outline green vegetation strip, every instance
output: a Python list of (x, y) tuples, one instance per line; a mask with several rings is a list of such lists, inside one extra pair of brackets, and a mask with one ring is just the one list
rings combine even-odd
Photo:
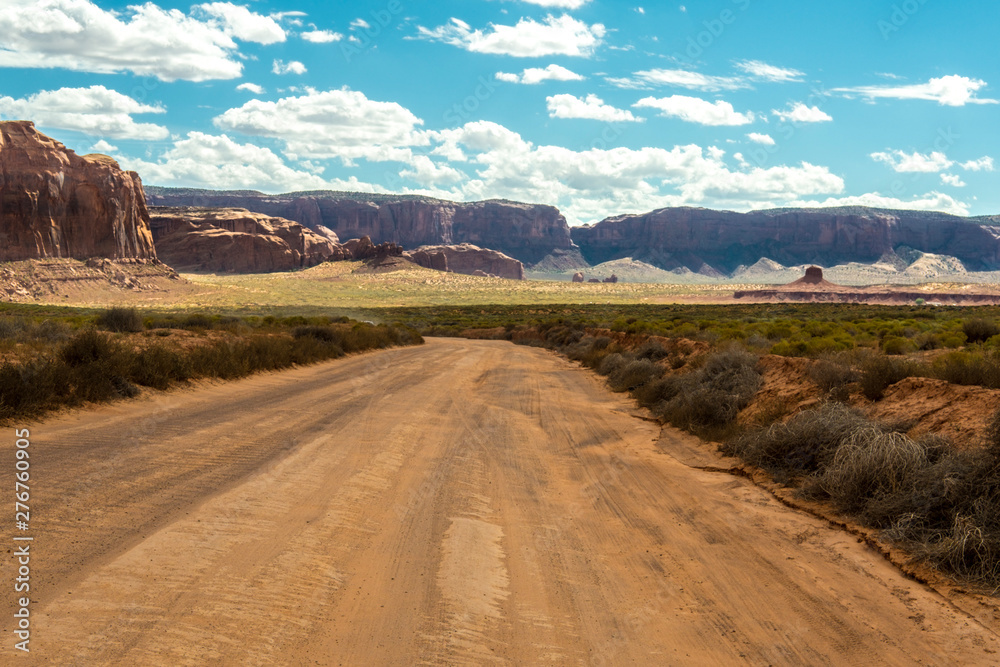
[(134, 309), (117, 308), (91, 315), (67, 310), (37, 312), (30, 309), (20, 315), (0, 314), (0, 351), (5, 356), (0, 368), (0, 421), (37, 417), (58, 408), (135, 397), (143, 386), (160, 389), (202, 378), (235, 379), (256, 373), (334, 359), (354, 352), (423, 343), (420, 334), (403, 326), (380, 325), (326, 317), (246, 318), (200, 314), (143, 316)]

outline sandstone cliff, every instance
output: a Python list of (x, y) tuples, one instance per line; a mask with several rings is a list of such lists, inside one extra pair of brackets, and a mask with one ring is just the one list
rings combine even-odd
[(26, 121), (2, 121), (0, 127), (0, 261), (58, 258), (88, 259), (95, 258), (155, 260), (156, 256), (141, 181), (136, 173), (122, 171), (113, 159), (102, 155), (79, 156), (60, 143), (38, 132), (33, 123)]
[(719, 272), (730, 274), (740, 266), (750, 266), (765, 257), (785, 265), (816, 264), (827, 266), (850, 262), (870, 263), (903, 248), (956, 257), (970, 270), (994, 270), (1000, 267), (1000, 227), (989, 226), (986, 219), (966, 218), (931, 212), (883, 210), (859, 207), (824, 209), (782, 209), (744, 213), (693, 208), (666, 208), (642, 215), (627, 215), (612, 217), (593, 225), (573, 228), (572, 236), (587, 261), (592, 264), (629, 257), (669, 270), (684, 268), (708, 274)]
[(215, 191), (149, 187), (146, 192), (149, 204), (173, 206), (235, 207), (292, 220), (315, 230), (326, 228), (342, 240), (369, 236), (375, 244), (390, 242), (410, 248), (426, 245), (447, 245), (467, 243), (496, 250), (529, 264), (540, 262), (557, 251), (574, 250), (567, 222), (555, 207), (494, 200), (471, 203), (459, 203), (416, 196), (334, 192), (309, 192), (278, 195), (267, 195), (251, 191)]
[(424, 246), (412, 251), (404, 253), (404, 256), (420, 266), (470, 275), (487, 275), (516, 280), (524, 280), (524, 268), (521, 262), (498, 251), (479, 247), (471, 244)]
[(349, 258), (343, 248), (297, 223), (240, 209), (209, 209), (190, 207), (151, 207), (150, 212), (153, 237), (160, 259), (174, 268), (187, 271), (258, 273), (281, 271), (313, 266), (327, 260)]

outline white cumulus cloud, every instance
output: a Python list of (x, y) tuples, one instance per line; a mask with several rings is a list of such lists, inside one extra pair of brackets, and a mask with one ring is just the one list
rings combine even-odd
[(274, 138), (285, 143), (288, 154), (309, 159), (338, 158), (347, 163), (354, 159), (410, 161), (411, 155), (410, 147), (429, 143), (425, 133), (416, 128), (424, 122), (398, 103), (370, 100), (361, 92), (343, 89), (328, 91), (311, 91), (303, 95), (272, 101), (251, 100), (240, 107), (230, 109), (213, 120), (218, 128), (247, 135)]
[(271, 193), (313, 189), (327, 189), (372, 191), (374, 187), (355, 178), (329, 181), (307, 170), (293, 168), (269, 149), (251, 144), (240, 144), (226, 135), (212, 135), (191, 131), (186, 138), (177, 141), (154, 162), (140, 159), (118, 157), (124, 168), (139, 171), (145, 183), (157, 185), (207, 187), (222, 189), (256, 189)]
[(738, 126), (752, 123), (755, 115), (751, 112), (742, 113), (735, 111), (733, 105), (723, 100), (712, 102), (699, 98), (680, 95), (675, 95), (665, 98), (646, 97), (636, 102), (633, 106), (643, 108), (653, 108), (659, 110), (661, 116), (674, 117), (689, 122), (712, 126)]
[(178, 10), (166, 10), (150, 2), (133, 5), (121, 11), (106, 10), (87, 0), (0, 0), (0, 67), (31, 68), (60, 68), (78, 71), (100, 73), (130, 72), (142, 76), (153, 76), (165, 81), (183, 80), (198, 81), (235, 78), (241, 75), (243, 67), (230, 27), (212, 15), (201, 21)]
[(273, 18), (251, 12), (247, 7), (225, 2), (215, 2), (195, 6), (195, 9), (218, 20), (222, 25), (225, 32), (239, 40), (258, 43), (266, 45), (286, 41), (286, 33)]
[(302, 63), (298, 61), (291, 61), (286, 63), (279, 59), (273, 60), (272, 68), (272, 72), (279, 75), (288, 74), (294, 74), (301, 75), (307, 72), (306, 66)]
[(749, 133), (745, 136), (752, 142), (764, 145), (775, 145), (775, 141), (770, 135), (762, 133)]
[(895, 171), (901, 173), (937, 173), (950, 168), (955, 163), (943, 153), (935, 151), (928, 154), (922, 154), (918, 152), (909, 153), (899, 150), (894, 150), (887, 152), (876, 152), (869, 155), (873, 160), (889, 165)]
[(582, 99), (570, 94), (559, 94), (545, 98), (550, 117), (568, 119), (589, 119), (610, 122), (640, 122), (645, 119), (635, 117), (630, 111), (619, 109), (607, 104), (598, 96), (591, 94)]
[(961, 180), (961, 177), (956, 174), (942, 173), (940, 177), (942, 184), (949, 185), (955, 187), (965, 187), (966, 183)]
[(866, 86), (850, 88), (837, 88), (833, 91), (842, 93), (848, 96), (859, 95), (872, 100), (879, 98), (934, 101), (943, 106), (963, 106), (967, 104), (997, 104), (998, 100), (977, 97), (978, 91), (988, 86), (985, 81), (957, 75), (949, 75), (931, 79), (926, 83), (907, 85)]
[(500, 81), (530, 85), (538, 84), (546, 80), (563, 81), (582, 81), (584, 77), (564, 67), (555, 64), (551, 64), (544, 68), (526, 68), (520, 74), (514, 73), (497, 72), (495, 78)]
[(787, 202), (787, 206), (794, 207), (821, 207), (858, 206), (902, 210), (925, 210), (942, 212), (960, 216), (967, 216), (969, 212), (968, 205), (940, 192), (933, 191), (922, 195), (918, 195), (908, 200), (882, 195), (877, 192), (864, 194), (855, 196), (833, 197), (821, 201), (813, 200), (803, 200)]
[(454, 17), (448, 24), (431, 29), (421, 26), (417, 29), (420, 38), (443, 42), (473, 52), (524, 57), (541, 57), (555, 55), (584, 57), (589, 56), (602, 44), (607, 29), (601, 24), (589, 25), (568, 15), (556, 17), (550, 15), (541, 21), (523, 17), (514, 26), (492, 24), (486, 29), (474, 29), (467, 23)]
[(309, 42), (316, 43), (330, 43), (339, 41), (345, 38), (343, 34), (328, 30), (319, 30), (315, 30), (304, 32), (300, 34), (301, 38)]
[(964, 170), (977, 172), (980, 171), (985, 171), (992, 172), (994, 169), (994, 161), (992, 157), (986, 156), (975, 160), (965, 162), (960, 165)]
[(135, 122), (133, 114), (162, 114), (166, 111), (162, 106), (143, 103), (99, 84), (85, 88), (65, 88), (41, 91), (24, 98), (0, 97), (0, 118), (32, 120), (40, 127), (78, 131), (88, 135), (141, 140), (158, 140), (166, 138), (169, 134), (167, 128), (156, 124)]
[(714, 147), (678, 146), (670, 149), (647, 147), (639, 149), (619, 148), (576, 151), (558, 146), (534, 144), (499, 124), (476, 120), (459, 128), (430, 133), (436, 145), (434, 152), (451, 160), (461, 159), (477, 169), (467, 181), (452, 188), (451, 197), (462, 199), (482, 199), (496, 197), (557, 204), (571, 222), (589, 222), (613, 213), (641, 212), (664, 206), (701, 205), (736, 207), (771, 206), (817, 194), (840, 194), (844, 188), (843, 180), (824, 167), (808, 164), (766, 168), (730, 167), (724, 162), (725, 152)]
[(253, 83), (249, 82), (244, 83), (240, 84), (235, 88), (240, 91), (247, 91), (259, 95), (263, 94), (266, 90), (258, 84)]
[(805, 123), (812, 123), (833, 121), (832, 117), (817, 106), (810, 107), (805, 104), (800, 102), (796, 102), (787, 109), (783, 110), (773, 109), (772, 114), (776, 117), (786, 122)]

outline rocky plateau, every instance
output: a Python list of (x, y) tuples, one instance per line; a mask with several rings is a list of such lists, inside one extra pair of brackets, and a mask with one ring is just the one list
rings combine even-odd
[(122, 170), (113, 158), (97, 154), (81, 156), (36, 130), (30, 121), (1, 121), (0, 127), (0, 261), (105, 258), (115, 260), (157, 260), (142, 184), (138, 174)]

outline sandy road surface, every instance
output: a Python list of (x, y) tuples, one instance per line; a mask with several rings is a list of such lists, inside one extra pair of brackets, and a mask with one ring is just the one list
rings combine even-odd
[[(542, 350), (494, 342), (432, 340), (420, 348), (391, 350), (229, 384), (196, 388), (54, 418), (33, 426), (33, 651), (22, 663), (73, 665), (392, 665), (991, 664), (1000, 656), (996, 635), (921, 585), (905, 578), (873, 551), (815, 519), (785, 508), (743, 479), (686, 466), (670, 451), (680, 440), (633, 416), (627, 398), (607, 392), (596, 377)], [(4, 632), (3, 663), (14, 664), (10, 632)], [(14, 469), (9, 447), (4, 445), (3, 470)], [(12, 594), (4, 594), (2, 611), (8, 620)]]

